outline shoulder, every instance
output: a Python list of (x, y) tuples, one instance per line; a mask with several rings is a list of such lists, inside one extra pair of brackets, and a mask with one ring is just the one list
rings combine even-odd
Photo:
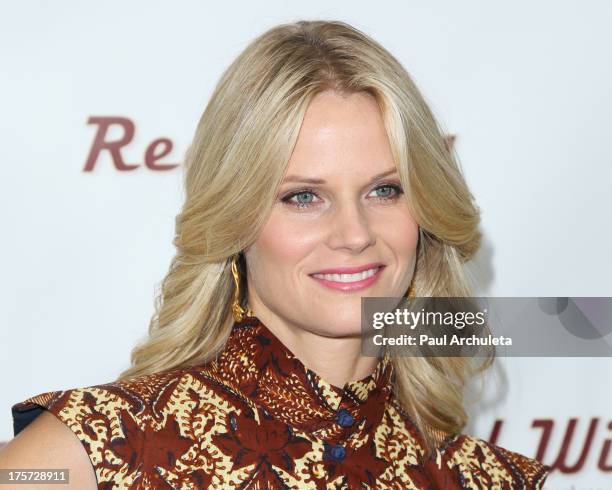
[(75, 430), (81, 430), (92, 434), (101, 432), (95, 426), (104, 425), (108, 426), (110, 422), (124, 420), (128, 415), (138, 423), (142, 423), (153, 415), (161, 413), (172, 402), (184, 403), (183, 397), (193, 399), (210, 396), (221, 389), (205, 367), (178, 368), (90, 386), (51, 391), (41, 393), (14, 404), (11, 408), (15, 436), (43, 411), (47, 410)]
[(541, 489), (552, 468), (537, 460), (469, 435), (461, 434), (448, 438), (434, 456), (439, 464), (445, 463), (445, 467), (457, 470), (465, 481), (473, 484), (478, 488), (489, 488), (494, 487), (507, 488)]
[[(170, 398), (185, 376), (183, 369), (140, 376), (130, 379), (89, 386), (44, 392), (14, 404), (11, 408), (15, 439), (9, 443), (14, 445), (18, 438), (24, 446), (30, 439), (34, 440), (44, 433), (60, 444), (71, 439), (77, 444), (72, 450), (72, 456), (76, 450), (88, 458), (99, 485), (116, 480), (120, 469), (127, 470), (121, 479), (136, 479), (138, 464), (142, 463), (145, 435), (149, 429), (155, 406)], [(76, 438), (70, 436), (70, 430)]]
[[(175, 369), (97, 385), (45, 392), (26, 399), (11, 407), (15, 437), (45, 411), (52, 414), (75, 434), (92, 464), (99, 486), (110, 482), (135, 483), (146, 480), (149, 485), (158, 477), (157, 470), (147, 473), (149, 466), (170, 458), (176, 459), (216, 433), (225, 431), (227, 414), (242, 406), (232, 392), (231, 386), (226, 385), (204, 366), (199, 367)], [(164, 449), (158, 451), (150, 444), (153, 440)]]
[(109, 423), (114, 420), (118, 421), (128, 415), (137, 420), (146, 416), (148, 406), (183, 373), (179, 370), (146, 375), (127, 380), (115, 381), (97, 385), (45, 392), (28, 398), (11, 406), (15, 436), (42, 413), (46, 409), (84, 438), (100, 438), (111, 434), (101, 434), (103, 428), (110, 428)]
[[(93, 489), (97, 488), (97, 484), (95, 472), (87, 455), (75, 434), (50, 413), (46, 412), (42, 414), (15, 438), (5, 446), (0, 449), (0, 468), (47, 468), (68, 469), (68, 474), (57, 473), (58, 477), (70, 480), (66, 488)], [(11, 486), (7, 488), (39, 488), (32, 485), (23, 486), (23, 482), (18, 486)]]

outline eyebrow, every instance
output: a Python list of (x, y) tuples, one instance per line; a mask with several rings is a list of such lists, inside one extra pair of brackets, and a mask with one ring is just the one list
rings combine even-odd
[[(292, 175), (294, 176), (289, 176), (284, 179), (283, 183), (295, 182), (300, 183), (323, 184), (327, 183), (324, 179), (303, 177), (302, 176)], [(397, 173), (397, 168), (393, 168), (386, 171), (376, 175), (372, 177), (371, 182), (375, 181), (390, 174)]]

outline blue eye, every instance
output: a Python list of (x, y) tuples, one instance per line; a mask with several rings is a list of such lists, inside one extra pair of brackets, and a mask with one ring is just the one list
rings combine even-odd
[[(294, 195), (295, 196), (292, 196), (297, 198), (297, 203), (300, 204), (310, 204), (312, 201), (312, 196), (315, 195), (311, 192), (304, 191), (306, 192), (301, 192)], [(307, 198), (310, 196), (310, 199)]]
[[(396, 186), (392, 185), (384, 185), (376, 188), (375, 191), (384, 190), (388, 190), (393, 191), (397, 194), (399, 194), (400, 189)], [(390, 194), (387, 192), (382, 195), (376, 196), (381, 198), (385, 198), (385, 199), (390, 197)], [(393, 195), (392, 193), (391, 196)]]
[[(281, 201), (285, 204), (293, 206), (299, 209), (303, 209), (311, 207), (315, 204), (312, 196), (319, 197), (313, 189), (303, 189), (296, 192), (291, 193), (282, 198)], [(392, 201), (398, 198), (403, 192), (400, 186), (395, 184), (384, 184), (376, 187), (373, 191), (382, 191), (382, 194), (373, 197), (382, 202)]]
[(400, 186), (395, 184), (384, 184), (375, 188), (374, 191), (383, 191), (382, 193), (374, 197), (383, 202), (392, 201), (398, 198), (403, 192)]
[[(308, 196), (316, 196), (315, 192), (311, 190), (304, 189), (297, 192), (292, 193), (282, 198), (282, 202), (286, 204), (294, 206), (298, 208), (305, 208), (309, 207), (312, 203), (312, 197), (309, 198)], [(292, 199), (297, 197), (297, 201)]]

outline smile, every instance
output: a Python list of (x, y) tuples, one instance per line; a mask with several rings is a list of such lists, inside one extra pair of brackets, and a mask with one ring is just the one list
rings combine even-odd
[(345, 291), (350, 291), (364, 289), (372, 285), (377, 281), (384, 266), (378, 266), (360, 272), (347, 274), (348, 273), (340, 273), (324, 274), (320, 273), (312, 274), (311, 277), (324, 286)]

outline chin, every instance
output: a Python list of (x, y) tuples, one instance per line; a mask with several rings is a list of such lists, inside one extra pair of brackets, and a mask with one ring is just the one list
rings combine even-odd
[(333, 312), (329, 315), (317, 315), (314, 326), (318, 331), (327, 336), (357, 336), (361, 334), (361, 313), (359, 309), (355, 312), (350, 312), (345, 315), (340, 312)]

